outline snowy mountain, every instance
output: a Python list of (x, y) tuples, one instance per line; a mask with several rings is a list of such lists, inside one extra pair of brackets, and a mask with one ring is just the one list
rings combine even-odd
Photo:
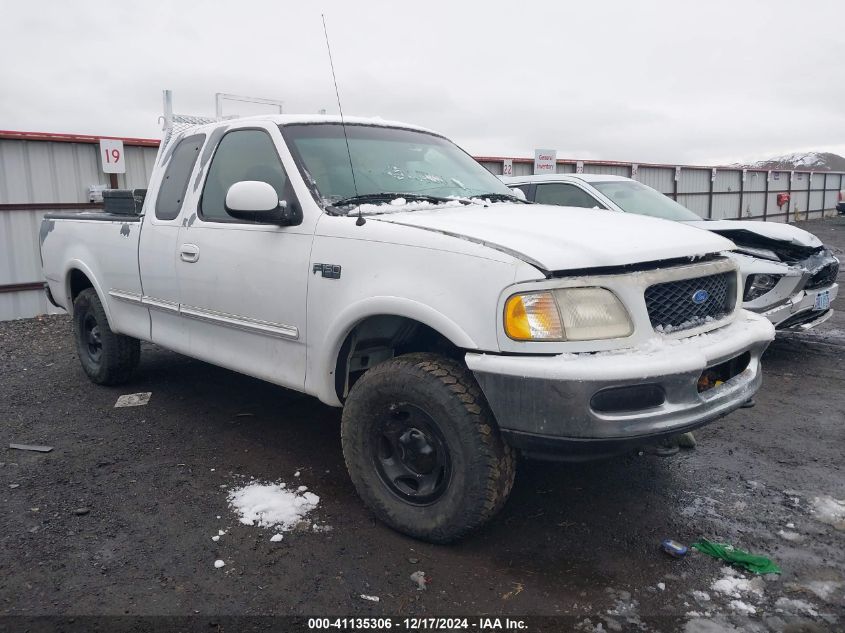
[(798, 152), (759, 161), (743, 166), (747, 167), (780, 170), (793, 170), (834, 171), (845, 171), (845, 158), (837, 154), (826, 152)]

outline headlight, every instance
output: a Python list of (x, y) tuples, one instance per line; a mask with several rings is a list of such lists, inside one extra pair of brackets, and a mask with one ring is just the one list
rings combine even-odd
[(504, 318), (504, 328), (509, 337), (516, 340), (564, 340), (562, 327), (559, 313), (551, 292), (534, 292), (515, 295), (509, 298), (506, 304)]
[(505, 331), (510, 338), (517, 340), (552, 341), (577, 341), (625, 337), (633, 334), (633, 326), (627, 311), (615, 295), (607, 289), (590, 287), (586, 288), (571, 288), (514, 295), (508, 299), (505, 309), (504, 322)]
[(751, 301), (764, 295), (774, 288), (780, 280), (783, 275), (759, 274), (753, 274), (748, 276), (746, 281), (743, 300), (746, 301)]

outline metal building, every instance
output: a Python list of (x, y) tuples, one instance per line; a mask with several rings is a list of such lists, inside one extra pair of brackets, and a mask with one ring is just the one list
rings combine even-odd
[(117, 182), (110, 182), (110, 175), (103, 173), (99, 150), (100, 137), (92, 136), (0, 131), (0, 320), (31, 317), (39, 314), (61, 312), (47, 302), (44, 292), (38, 241), (38, 231), (42, 217), (46, 212), (58, 210), (86, 210), (100, 208), (101, 204), (91, 202), (91, 188), (104, 188), (114, 185), (121, 188), (145, 188), (152, 170), (159, 140), (122, 138), (125, 150), (126, 174), (115, 174)]

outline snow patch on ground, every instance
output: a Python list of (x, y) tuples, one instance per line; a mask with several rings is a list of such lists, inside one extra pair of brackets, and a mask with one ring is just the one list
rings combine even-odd
[(742, 601), (742, 600), (735, 599), (730, 601), (729, 605), (731, 609), (739, 613), (746, 615), (752, 615), (756, 614), (757, 610), (754, 606)]
[(816, 519), (823, 523), (830, 525), (839, 530), (845, 530), (845, 501), (834, 498), (826, 495), (813, 498), (812, 505), (812, 511)]
[(792, 542), (798, 542), (804, 540), (801, 534), (793, 531), (785, 530), (779, 530), (778, 535), (785, 540)]
[(239, 514), (241, 523), (247, 525), (256, 525), (260, 527), (273, 527), (281, 531), (287, 531), (293, 528), (318, 506), (320, 498), (310, 491), (289, 491), (284, 483), (251, 483), (242, 487), (231, 490), (228, 496), (229, 505)]
[(713, 582), (711, 586), (712, 590), (733, 598), (739, 598), (745, 595), (753, 595), (762, 598), (764, 591), (764, 582), (759, 576), (752, 579), (748, 579), (731, 568), (723, 567), (722, 569), (723, 577)]
[(776, 609), (789, 613), (807, 615), (813, 617), (818, 617), (818, 613), (814, 607), (806, 601), (781, 597), (776, 601), (775, 605)]
[(710, 595), (703, 591), (695, 590), (690, 593), (694, 599), (700, 602), (707, 602), (711, 601)]
[(806, 589), (822, 600), (833, 603), (845, 603), (845, 582), (840, 581), (822, 580), (813, 580), (798, 585), (798, 589)]

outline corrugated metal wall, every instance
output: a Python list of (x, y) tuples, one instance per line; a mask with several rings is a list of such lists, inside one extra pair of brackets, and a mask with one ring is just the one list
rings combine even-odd
[[(67, 140), (35, 140), (0, 136), (0, 320), (29, 317), (55, 311), (37, 285), (42, 279), (37, 236), (41, 218), (55, 204), (87, 206), (89, 185), (108, 185), (108, 176), (102, 173), (96, 139), (89, 136), (87, 142)], [(818, 217), (835, 207), (839, 189), (845, 187), (845, 179), (840, 173), (827, 173), (773, 172), (746, 170), (744, 180), (742, 169), (717, 168), (714, 179), (712, 168), (684, 166), (677, 172), (673, 165), (637, 165), (636, 179), (672, 197), (704, 218), (744, 218), (783, 222)], [(125, 143), (126, 173), (118, 175), (118, 188), (146, 188), (158, 150), (144, 140), (128, 139)], [(634, 163), (583, 161), (583, 172), (631, 177)], [(513, 175), (530, 175), (533, 170), (533, 160), (513, 159)], [(479, 162), (494, 174), (502, 174), (502, 158), (478, 158)], [(575, 173), (579, 160), (559, 160), (557, 173)], [(789, 209), (780, 210), (775, 203), (779, 192), (792, 192)]]
[[(96, 143), (27, 140), (0, 138), (0, 320), (31, 317), (39, 314), (62, 312), (49, 304), (42, 289), (31, 287), (43, 280), (38, 243), (38, 231), (42, 217), (55, 205), (87, 205), (89, 185), (109, 185), (109, 177), (101, 171)], [(145, 188), (153, 168), (157, 147), (125, 145), (126, 173), (117, 176), (119, 188)]]
[[(630, 177), (636, 164), (635, 179), (671, 197), (703, 218), (720, 219), (746, 219), (781, 222), (790, 222), (822, 217), (834, 212), (840, 189), (845, 188), (845, 175), (837, 172), (771, 171), (724, 167), (657, 165), (594, 161), (583, 161), (582, 168), (584, 173), (616, 175)], [(532, 175), (533, 159), (512, 158), (514, 176)], [(476, 159), (493, 174), (501, 175), (503, 159), (483, 157)], [(580, 160), (558, 160), (556, 173), (574, 173)], [(790, 193), (790, 203), (782, 208), (777, 207), (778, 193)]]
[[(98, 144), (82, 143), (0, 139), (0, 204), (69, 203), (88, 203), (88, 189), (90, 185), (108, 185), (109, 179), (107, 174), (102, 173), (98, 156)], [(117, 175), (119, 188), (145, 188), (154, 164), (157, 148), (125, 146), (126, 173)]]

